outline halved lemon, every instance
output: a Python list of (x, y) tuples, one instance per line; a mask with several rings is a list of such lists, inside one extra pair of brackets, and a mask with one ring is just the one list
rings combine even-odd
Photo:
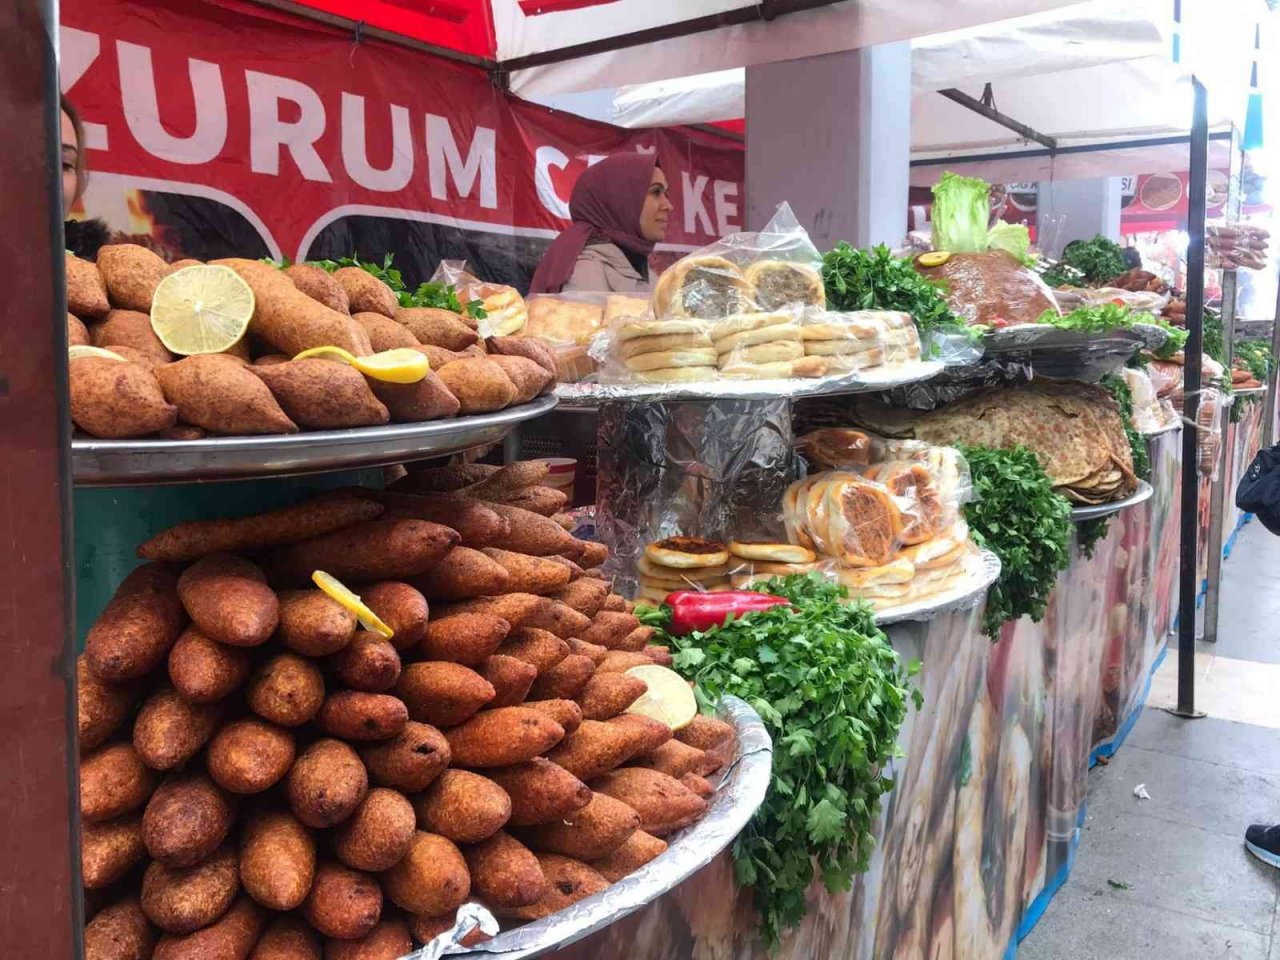
[(163, 278), (157, 286), (151, 305), (151, 326), (161, 341), (172, 353), (183, 355), (222, 353), (238, 343), (247, 331), (256, 305), (252, 289), (235, 271), (226, 266), (200, 264), (183, 268)]
[(85, 357), (96, 357), (124, 362), (128, 362), (126, 358), (106, 349), (88, 345), (79, 344), (68, 346), (68, 357), (69, 361)]
[(315, 357), (320, 357), (340, 361), (352, 366), (365, 375), (380, 381), (403, 384), (416, 383), (425, 378), (430, 371), (429, 361), (425, 354), (413, 348), (398, 348), (384, 351), (367, 356), (359, 357), (342, 348), (334, 346), (321, 346), (305, 350), (295, 356), (294, 360)]
[(395, 632), (384, 622), (352, 591), (336, 578), (323, 571), (313, 571), (312, 580), (320, 590), (347, 610), (355, 615), (362, 628), (376, 633), (389, 640)]
[(627, 712), (641, 715), (663, 722), (674, 730), (679, 730), (688, 725), (698, 714), (696, 699), (688, 681), (669, 668), (654, 664), (636, 666), (626, 671), (626, 675), (642, 680), (647, 686), (647, 691), (628, 708)]
[(921, 254), (917, 259), (917, 263), (922, 267), (929, 268), (940, 266), (944, 264), (950, 259), (951, 255), (949, 251), (934, 251)]

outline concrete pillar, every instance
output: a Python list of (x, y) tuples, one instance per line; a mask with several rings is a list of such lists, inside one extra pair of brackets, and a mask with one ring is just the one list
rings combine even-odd
[(1037, 245), (1042, 252), (1053, 258), (1059, 257), (1066, 244), (1074, 240), (1088, 240), (1100, 234), (1116, 241), (1120, 240), (1121, 193), (1120, 177), (1040, 182), (1038, 189), (1037, 214)]
[(826, 250), (842, 239), (860, 247), (881, 242), (897, 247), (906, 235), (909, 180), (911, 96), (911, 53), (908, 41), (840, 53), (747, 67), (746, 222), (749, 230), (764, 226), (780, 201), (788, 201), (820, 250)]

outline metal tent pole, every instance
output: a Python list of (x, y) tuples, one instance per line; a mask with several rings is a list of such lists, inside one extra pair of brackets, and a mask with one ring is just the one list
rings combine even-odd
[[(1208, 567), (1204, 611), (1204, 641), (1217, 643), (1224, 534), (1223, 526), (1227, 500), (1234, 492), (1226, 489), (1230, 452), (1228, 448), (1230, 410), (1228, 406), (1223, 424), (1223, 435), (1216, 459), (1215, 476), (1211, 483)], [(1223, 270), (1221, 286), (1222, 294), (1220, 313), (1225, 353), (1226, 375), (1229, 383), (1234, 355), (1235, 327), (1237, 300), (1237, 272), (1233, 269)], [(1238, 129), (1232, 128), (1228, 193), (1225, 215), (1228, 224), (1239, 220), (1241, 199), (1240, 180), (1243, 167), (1243, 156)]]
[(1178, 669), (1178, 698), (1175, 713), (1184, 717), (1203, 716), (1195, 710), (1196, 603), (1198, 591), (1198, 473), (1197, 464), (1198, 442), (1197, 418), (1202, 377), (1206, 198), (1208, 147), (1207, 90), (1199, 80), (1192, 78), (1194, 101), (1191, 131), (1188, 228), (1187, 327), (1189, 335), (1184, 354), (1184, 416), (1186, 423), (1182, 436), (1181, 542), (1180, 547)]
[[(1276, 442), (1275, 427), (1277, 400), (1277, 390), (1280, 386), (1280, 363), (1273, 363), (1268, 375), (1264, 400), (1264, 415), (1262, 447), (1266, 448)], [(1280, 277), (1277, 277), (1277, 294), (1271, 334), (1271, 348), (1273, 357), (1280, 357)]]

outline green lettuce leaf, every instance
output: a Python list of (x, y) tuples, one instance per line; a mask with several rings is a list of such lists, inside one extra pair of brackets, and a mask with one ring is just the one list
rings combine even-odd
[(947, 170), (933, 188), (932, 235), (934, 249), (958, 253), (984, 252), (988, 246), (989, 198), (989, 185), (983, 180), (957, 175)]
[(1026, 266), (1032, 266), (1036, 259), (1030, 255), (1031, 242), (1028, 228), (1024, 225), (999, 221), (988, 232), (988, 249), (1000, 249), (1009, 253)]

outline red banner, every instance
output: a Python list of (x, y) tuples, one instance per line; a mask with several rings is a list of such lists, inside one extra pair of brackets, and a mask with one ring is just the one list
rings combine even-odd
[(495, 279), (526, 281), (547, 242), (567, 224), (567, 197), (577, 176), (595, 159), (623, 150), (655, 151), (671, 185), (675, 213), (667, 239), (672, 247), (694, 247), (741, 226), (744, 155), (740, 144), (694, 130), (625, 131), (520, 102), (496, 88), (484, 71), (347, 33), (236, 0), (63, 0), (61, 86), (86, 120), (90, 182), (85, 213), (105, 218), (114, 230), (159, 234), (174, 252), (197, 256), (257, 254), (303, 258), (352, 254), (373, 258), (390, 249), (415, 281), (441, 258), (467, 258)]

